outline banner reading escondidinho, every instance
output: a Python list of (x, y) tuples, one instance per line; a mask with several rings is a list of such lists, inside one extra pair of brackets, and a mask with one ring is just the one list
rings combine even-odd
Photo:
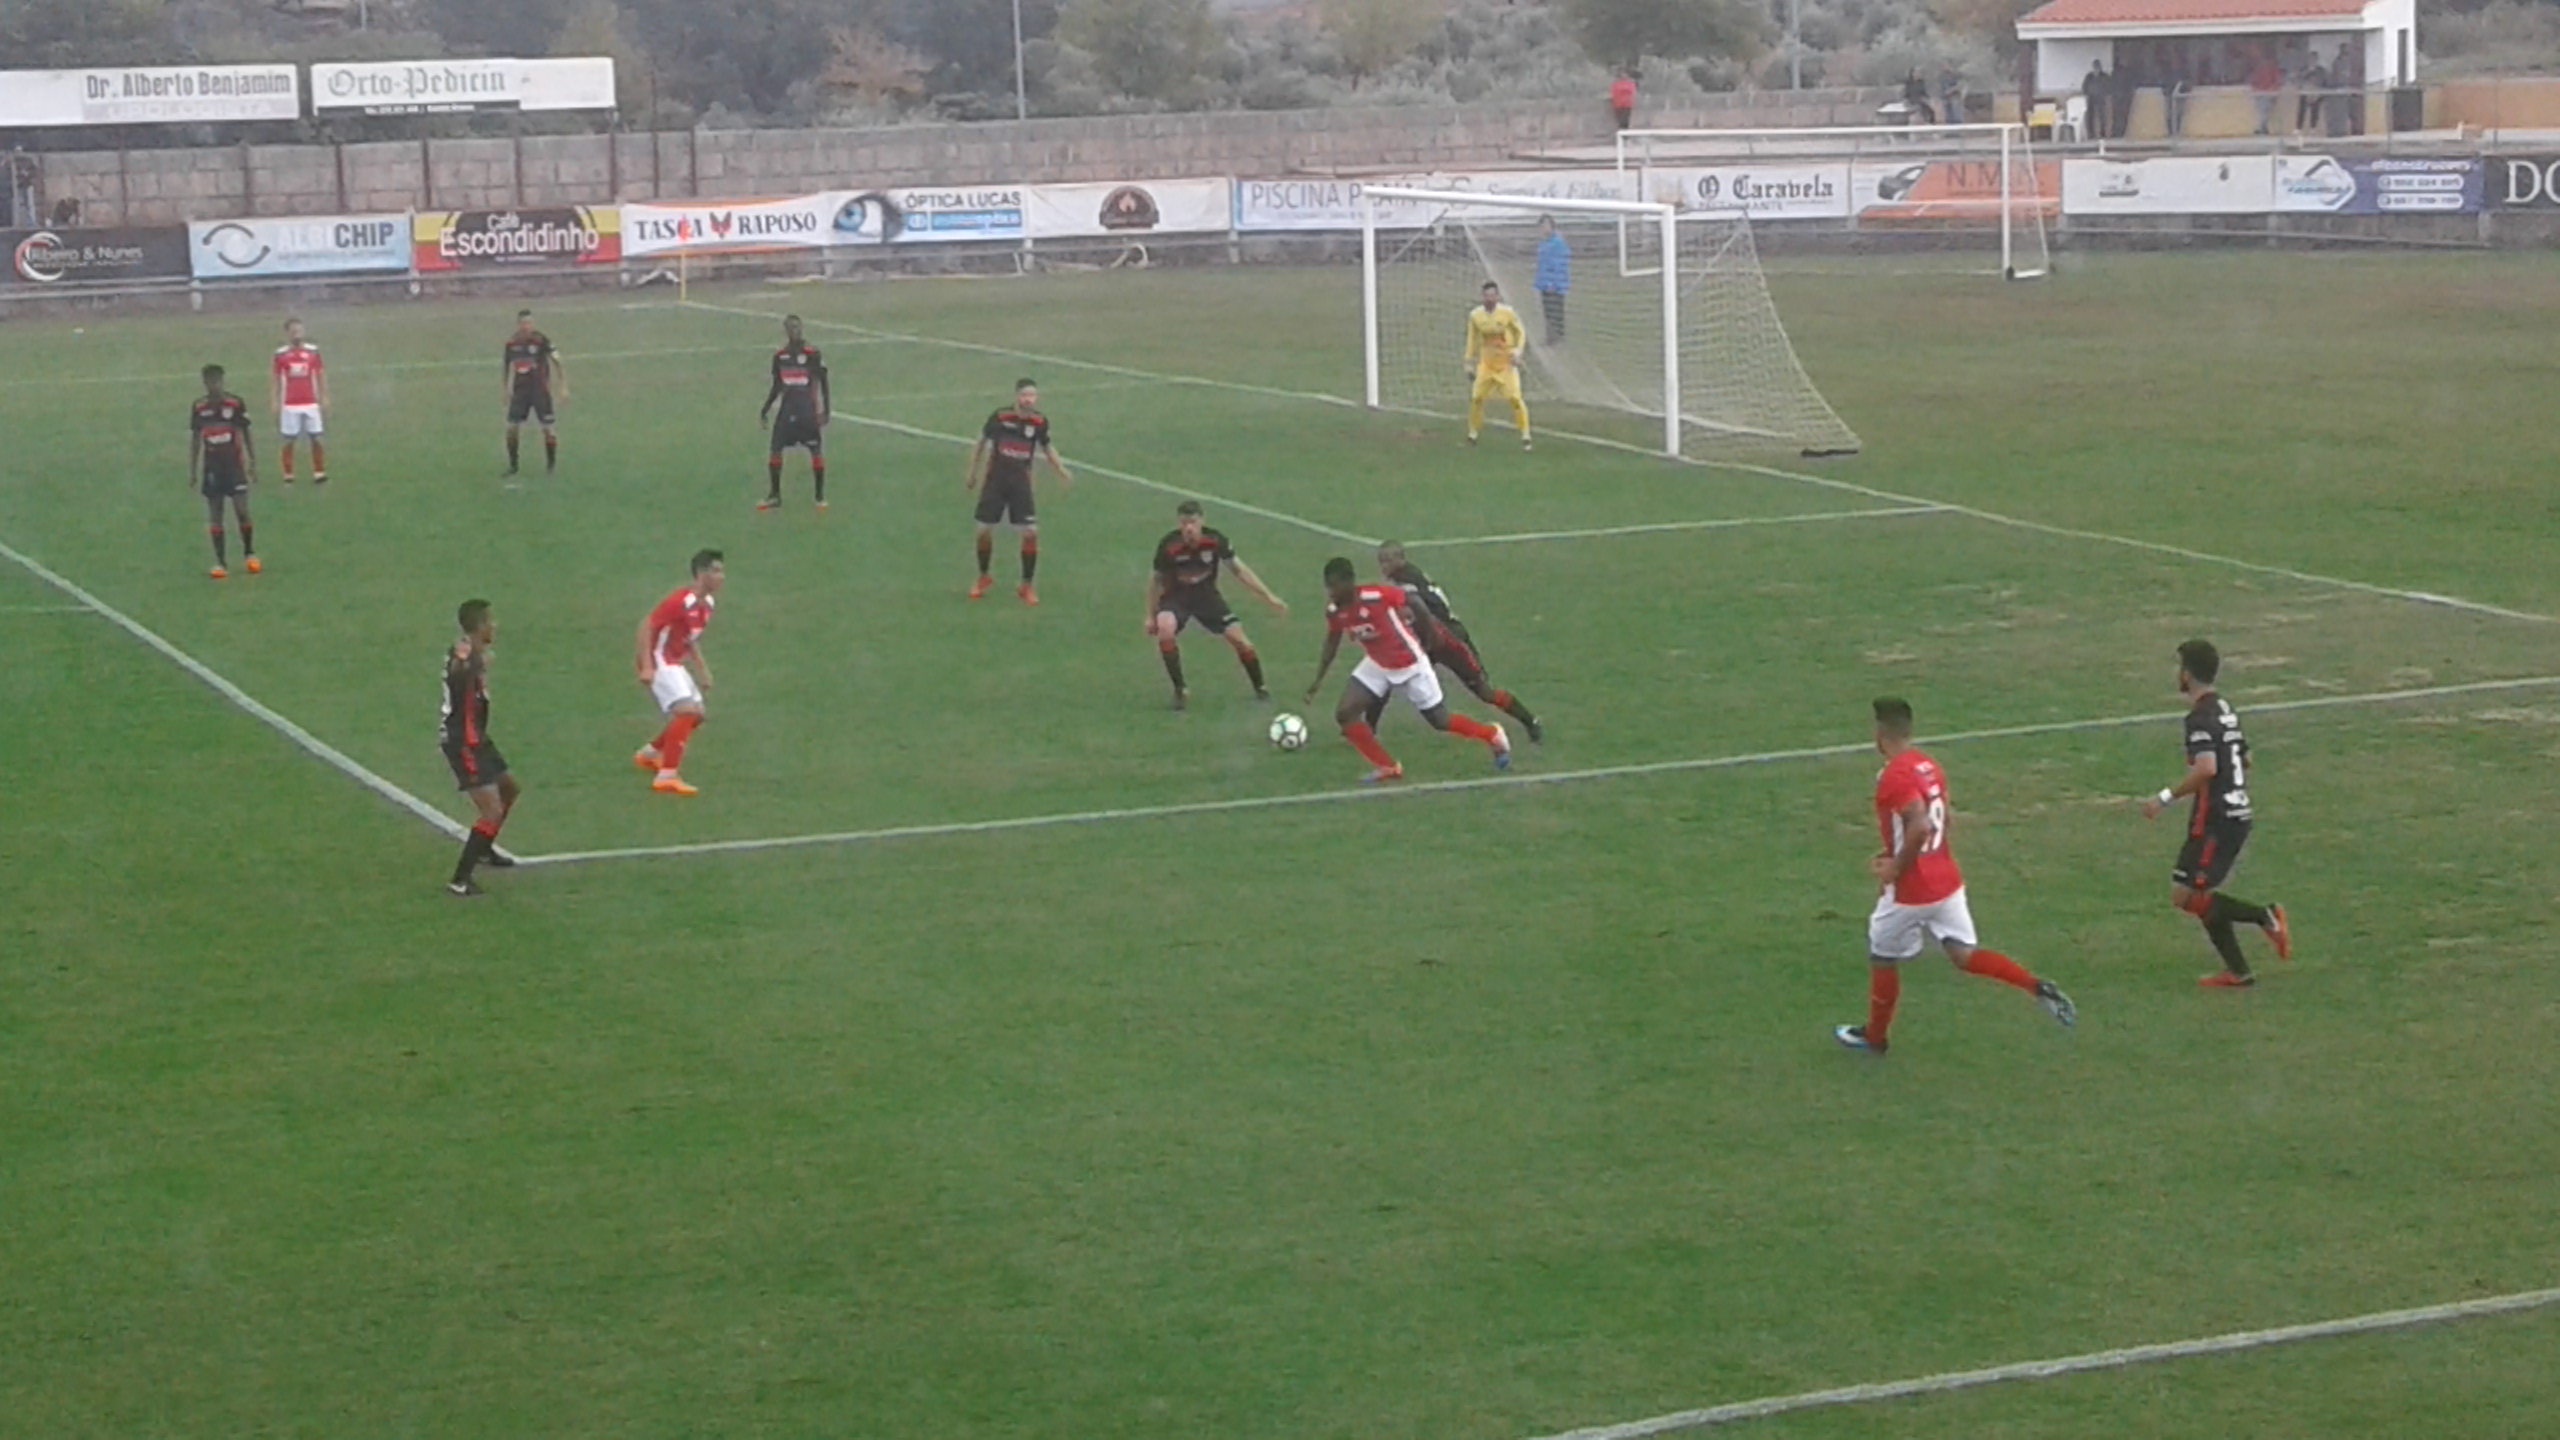
[(0, 71), (0, 128), (247, 121), (292, 121), (300, 116), (300, 90), (295, 66), (275, 65)]
[(192, 272), (197, 279), (404, 272), (412, 265), (412, 225), (407, 214), (245, 219), (190, 223), (188, 231)]
[(118, 282), (185, 277), (189, 272), (186, 228), (171, 227), (83, 229), (64, 228), (0, 231), (0, 246), (5, 246), (10, 259), (6, 272), (0, 272), (0, 284), (39, 285)]
[(414, 216), (412, 231), (414, 262), (420, 273), (433, 273), (511, 265), (616, 263), (622, 258), (619, 209), (615, 206), (420, 212)]

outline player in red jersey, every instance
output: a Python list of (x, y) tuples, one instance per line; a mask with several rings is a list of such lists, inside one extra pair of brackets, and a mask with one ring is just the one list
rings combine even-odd
[(639, 679), (650, 691), (668, 721), (658, 736), (634, 754), (635, 765), (654, 774), (654, 791), (691, 797), (698, 789), (681, 779), (679, 767), (688, 739), (705, 718), (703, 694), (713, 678), (699, 641), (710, 620), (716, 595), (725, 581), (723, 552), (705, 549), (691, 557), (691, 582), (668, 595), (639, 623), (636, 662)]
[(314, 486), (327, 484), (324, 441), (325, 411), (329, 403), (325, 369), (318, 349), (305, 341), (303, 324), (298, 318), (285, 321), (286, 344), (276, 351), (271, 367), (271, 400), (278, 416), (281, 480), (289, 486), (295, 479), (295, 441), (306, 436), (310, 439)]
[(1869, 922), (1870, 1004), (1867, 1024), (1836, 1026), (1835, 1037), (1842, 1046), (1881, 1055), (1888, 1049), (1889, 1032), (1900, 991), (1900, 964), (1918, 957), (1933, 938), (1958, 969), (2030, 992), (2066, 1028), (2076, 1023), (2076, 1008), (2052, 981), (2036, 977), (2004, 954), (1979, 947), (1961, 876), (1949, 842), (1949, 806), (1943, 773), (1935, 762), (1912, 744), (1913, 715), (1907, 700), (1884, 698), (1874, 701), (1875, 745), (1887, 762), (1877, 781), (1874, 803), (1884, 847), (1869, 865), (1883, 889)]
[(223, 522), (226, 501), (237, 516), (247, 571), (256, 575), (263, 569), (254, 551), (254, 534), (248, 504), (248, 491), (254, 475), (254, 453), (250, 438), (249, 413), (244, 401), (224, 388), (225, 372), (220, 365), (208, 365), (201, 370), (206, 393), (192, 406), (189, 482), (205, 499), (209, 534), (216, 561), (209, 576), (217, 581), (227, 578), (226, 539)]
[(1346, 685), (1334, 715), (1346, 739), (1373, 765), (1367, 784), (1402, 779), (1402, 768), (1378, 741), (1370, 722), (1371, 707), (1400, 691), (1433, 729), (1487, 743), (1497, 769), (1508, 769), (1512, 757), (1505, 729), (1449, 712), (1435, 670), (1417, 634), (1424, 622), (1416, 599), (1402, 588), (1386, 583), (1361, 584), (1351, 560), (1337, 556), (1325, 566), (1328, 632), (1317, 673), (1304, 695), (1311, 705), (1347, 634), (1359, 641), (1365, 653)]

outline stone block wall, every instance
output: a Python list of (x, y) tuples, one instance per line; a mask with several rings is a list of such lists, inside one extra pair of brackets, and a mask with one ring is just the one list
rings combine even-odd
[[(851, 129), (676, 132), (49, 154), (43, 156), (45, 198), (78, 197), (88, 223), (145, 225), (242, 216), (590, 204), (622, 199), (771, 197), (829, 189), (1007, 182), (1037, 183), (1198, 176), (1363, 175), (1526, 162), (1587, 163), (1607, 153), (1612, 123), (1598, 103), (1554, 103), (1151, 115)], [(1790, 127), (1871, 123), (1885, 92), (1844, 90), (1712, 97), (1678, 108), (1648, 107), (1638, 119), (1654, 127)]]

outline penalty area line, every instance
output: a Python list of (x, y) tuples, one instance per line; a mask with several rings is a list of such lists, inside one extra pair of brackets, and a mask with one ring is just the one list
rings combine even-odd
[[(1384, 801), (1398, 797), (1508, 789), (1741, 768), (1857, 755), (1872, 751), (1871, 740), (1741, 754), (1628, 764), (1544, 773), (1513, 772), (1478, 778), (1138, 807), (1130, 807), (733, 840), (517, 856), (521, 865), (534, 866), (730, 854), (974, 835), (1302, 807), (1335, 803)], [(2251, 715), (2326, 709), (2560, 685), (2560, 674), (2264, 703), (2248, 707)], [(2173, 723), (2183, 718), (2183, 710), (2037, 723), (1919, 737), (1931, 745), (2031, 737)]]
[(1946, 507), (1930, 504), (1766, 516), (1651, 523), (1594, 528), (1407, 541), (1408, 548), (1442, 548), (1633, 536), (1735, 528), (1913, 516), (1950, 513)]
[[(1077, 460), (1073, 468), (1169, 495), (1194, 499), (1360, 545), (1374, 547), (1378, 540), (1294, 515), (1196, 489), (1176, 485), (1089, 461)], [(830, 411), (836, 419), (920, 439), (965, 446), (978, 444), (973, 438), (841, 410)]]
[(380, 797), (409, 812), (449, 838), (460, 840), (468, 833), (467, 828), (251, 696), (218, 672), (77, 584), (4, 542), (0, 542), (0, 554), (180, 667), (236, 707), (283, 735), (288, 741)]
[(2248, 1351), (2314, 1340), (2384, 1333), (2426, 1325), (2527, 1312), (2560, 1305), (2560, 1287), (2286, 1326), (2109, 1350), (1754, 1400), (1557, 1433), (1539, 1440), (1634, 1440), (1808, 1410), (1941, 1394), (2009, 1382), (2047, 1379), (2102, 1370)]

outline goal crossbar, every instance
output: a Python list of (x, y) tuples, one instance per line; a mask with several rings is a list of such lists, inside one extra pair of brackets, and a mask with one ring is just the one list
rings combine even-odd
[[(1659, 229), (1663, 255), (1677, 255), (1679, 208), (1669, 203), (1492, 195), (1477, 192), (1389, 186), (1365, 186), (1360, 203), (1364, 340), (1365, 402), (1370, 409), (1382, 408), (1382, 360), (1378, 288), (1378, 205), (1379, 201), (1456, 205), (1515, 210), (1529, 215), (1546, 212), (1599, 214), (1651, 220)], [(1661, 276), (1662, 416), (1664, 452), (1675, 457), (1681, 455), (1683, 436), (1678, 274), (1676, 265), (1664, 265)]]

